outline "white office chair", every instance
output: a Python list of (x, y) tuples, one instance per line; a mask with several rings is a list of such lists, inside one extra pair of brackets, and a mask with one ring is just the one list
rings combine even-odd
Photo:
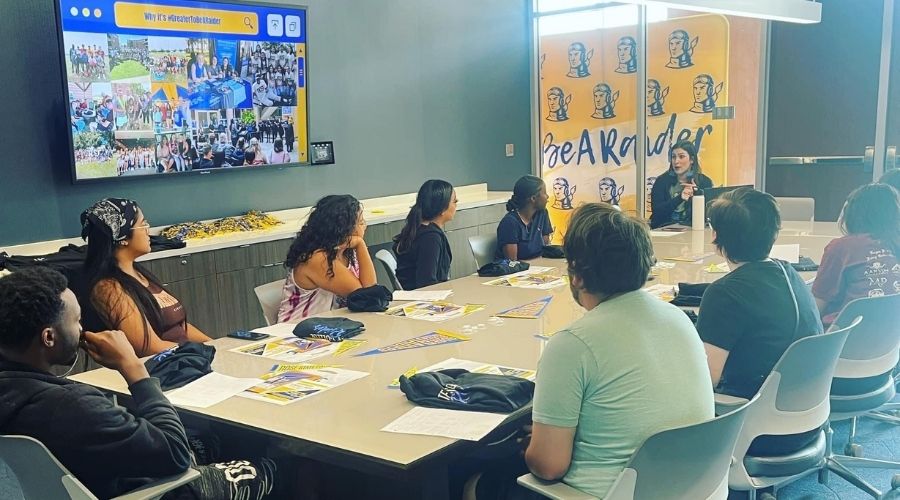
[(385, 271), (388, 275), (388, 277), (394, 290), (404, 290), (396, 275), (397, 262), (392, 252), (386, 249), (382, 249), (375, 253), (375, 258), (381, 263)]
[[(889, 403), (896, 395), (895, 382), (892, 373), (900, 358), (900, 295), (856, 299), (845, 306), (835, 323), (839, 327), (849, 323), (852, 318), (862, 317), (862, 321), (849, 336), (836, 366), (830, 401), (831, 407), (831, 422), (850, 419), (850, 433), (843, 455), (833, 455), (828, 459), (843, 467), (838, 475), (868, 494), (880, 499), (883, 493), (846, 468), (851, 466), (873, 468), (900, 469), (900, 462), (861, 458), (863, 448), (854, 442), (858, 417), (869, 417), (895, 424), (900, 423), (900, 418), (879, 411), (894, 409), (899, 405)], [(900, 487), (900, 476), (894, 476), (892, 487)]]
[[(753, 441), (761, 436), (800, 434), (826, 427), (830, 411), (829, 396), (834, 369), (848, 335), (859, 322), (859, 317), (845, 328), (829, 333), (801, 338), (789, 346), (764, 382), (758, 393), (757, 402), (748, 410), (743, 427), (734, 450), (734, 459), (729, 476), (729, 488), (739, 491), (747, 491), (751, 500), (756, 499), (756, 490), (784, 485), (814, 471), (832, 470), (827, 447), (830, 443), (826, 433), (821, 430), (811, 444), (785, 455), (757, 456), (748, 453)], [(729, 401), (744, 401), (739, 398), (717, 395), (717, 413), (721, 412), (723, 404)]]
[(814, 198), (793, 197), (774, 197), (777, 202), (782, 220), (787, 221), (804, 221), (813, 222), (815, 215), (815, 202)]
[[(0, 459), (7, 464), (17, 479), (25, 500), (63, 499), (80, 500), (98, 500), (95, 496), (57, 460), (41, 442), (28, 436), (9, 435), (0, 437)], [(115, 498), (119, 500), (147, 500), (159, 498), (168, 492), (198, 478), (201, 474), (192, 468), (183, 473), (155, 481), (124, 495)]]
[[(756, 402), (750, 402), (727, 414), (702, 423), (662, 431), (648, 438), (637, 450), (605, 496), (604, 500), (675, 500), (686, 499), (709, 500), (725, 500), (728, 495), (728, 475), (735, 443), (742, 427), (747, 409)], [(518, 478), (518, 484), (554, 500), (579, 500), (593, 497), (560, 482), (548, 482), (528, 474)]]
[(284, 280), (279, 280), (255, 287), (254, 291), (257, 297), (264, 315), (267, 325), (272, 325), (277, 323), (277, 316), (284, 286)]
[(479, 268), (494, 261), (494, 257), (497, 250), (497, 239), (496, 234), (488, 234), (486, 235), (477, 235), (468, 237), (468, 241), (473, 254), (474, 259), (478, 268)]

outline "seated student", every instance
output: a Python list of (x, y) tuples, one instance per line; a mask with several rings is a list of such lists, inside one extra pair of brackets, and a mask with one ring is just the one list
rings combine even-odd
[(546, 207), (549, 197), (544, 183), (541, 178), (531, 175), (526, 175), (517, 180), (514, 187), (513, 195), (506, 204), (507, 213), (500, 222), (497, 229), (497, 244), (496, 259), (523, 260), (536, 258), (541, 256), (544, 245), (549, 244), (550, 236), (554, 232)]
[(672, 224), (692, 225), (692, 212), (691, 201), (696, 191), (712, 187), (712, 182), (709, 177), (702, 174), (696, 147), (689, 141), (681, 141), (672, 146), (669, 171), (657, 177), (651, 191), (651, 211), (650, 228), (656, 228)]
[(708, 212), (718, 252), (728, 261), (731, 272), (709, 285), (704, 293), (699, 310), (696, 328), (705, 344), (711, 377), (717, 392), (748, 399), (753, 397), (789, 345), (799, 338), (822, 333), (823, 329), (813, 296), (798, 273), (788, 263), (770, 259), (769, 254), (780, 230), (781, 220), (776, 200), (770, 195), (747, 187), (724, 194), (712, 204)]
[(290, 247), (284, 265), (289, 271), (285, 282), (278, 314), (278, 322), (298, 322), (304, 318), (346, 305), (345, 298), (355, 290), (376, 284), (375, 269), (363, 238), (366, 224), (359, 201), (350, 195), (329, 195), (320, 199), (309, 213), (307, 220), (298, 233)]
[(205, 342), (211, 339), (187, 320), (187, 313), (180, 301), (166, 291), (160, 281), (134, 260), (150, 252), (149, 224), (136, 202), (127, 199), (107, 198), (97, 202), (81, 214), (82, 236), (88, 240), (88, 248), (84, 268), (89, 284), (89, 300), (106, 327), (123, 331), (139, 357), (155, 354), (186, 341)]
[(900, 168), (894, 168), (885, 173), (881, 177), (878, 182), (883, 184), (887, 184), (891, 186), (900, 192)]
[(895, 189), (886, 184), (874, 183), (857, 188), (849, 195), (839, 220), (844, 236), (833, 240), (826, 246), (812, 289), (825, 328), (832, 324), (845, 305), (854, 299), (900, 293), (900, 268), (897, 257), (900, 253), (900, 196)]
[(448, 240), (443, 230), (444, 224), (454, 218), (457, 202), (456, 194), (451, 184), (442, 180), (428, 180), (420, 187), (416, 200), (407, 217), (405, 226), (394, 239), (393, 251), (397, 256), (398, 264), (396, 274), (401, 285), (407, 290), (412, 290), (448, 280), (452, 255)]
[(646, 438), (665, 429), (698, 423), (714, 417), (713, 394), (702, 345), (686, 315), (676, 307), (661, 301), (642, 290), (654, 261), (651, 240), (645, 223), (626, 215), (605, 204), (590, 203), (575, 210), (571, 218), (564, 243), (572, 296), (586, 311), (585, 315), (552, 337), (546, 345), (538, 367), (532, 417), (534, 424), (524, 459), (533, 474), (547, 480), (558, 480), (602, 499), (631, 456)]
[[(108, 498), (122, 494), (155, 480), (184, 472), (193, 464), (188, 437), (176, 411), (160, 389), (159, 381), (149, 376), (146, 368), (136, 355), (127, 337), (121, 331), (85, 332), (81, 329), (79, 304), (62, 274), (45, 267), (34, 267), (0, 278), (0, 434), (29, 436), (41, 441), (70, 472), (99, 498)], [(197, 467), (201, 475), (198, 479), (171, 492), (167, 498), (191, 498), (197, 500), (261, 498), (272, 492), (276, 464), (264, 457), (257, 466), (245, 460)], [(79, 346), (101, 365), (117, 371), (125, 379), (134, 402), (133, 412), (113, 403), (96, 388), (50, 373), (53, 366), (73, 366), (77, 363)]]

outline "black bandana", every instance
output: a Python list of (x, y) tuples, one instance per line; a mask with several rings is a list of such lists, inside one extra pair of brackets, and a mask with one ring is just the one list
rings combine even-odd
[(138, 205), (133, 201), (115, 198), (106, 198), (99, 201), (83, 212), (80, 217), (82, 228), (82, 238), (86, 239), (92, 226), (104, 228), (115, 242), (127, 239), (137, 220)]

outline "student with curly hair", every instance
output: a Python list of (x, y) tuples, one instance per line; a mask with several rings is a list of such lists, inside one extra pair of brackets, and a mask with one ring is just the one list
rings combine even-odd
[(296, 322), (306, 317), (346, 305), (345, 298), (357, 289), (374, 285), (376, 281), (374, 266), (363, 238), (366, 226), (359, 201), (351, 195), (328, 195), (318, 201), (292, 243), (284, 263), (289, 272), (285, 282), (278, 314), (278, 322)]

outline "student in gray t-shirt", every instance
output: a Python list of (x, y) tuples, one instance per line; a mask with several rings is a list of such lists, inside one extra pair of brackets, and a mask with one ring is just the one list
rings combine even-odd
[(545, 347), (538, 369), (532, 416), (534, 422), (531, 440), (524, 456), (530, 471), (540, 478), (564, 482), (591, 495), (603, 497), (640, 444), (649, 436), (669, 428), (699, 423), (714, 417), (712, 385), (702, 344), (689, 318), (681, 310), (641, 290), (647, 279), (654, 258), (647, 225), (604, 204), (586, 204), (572, 214), (564, 244), (572, 293), (576, 301), (587, 310), (584, 316), (553, 336)]

